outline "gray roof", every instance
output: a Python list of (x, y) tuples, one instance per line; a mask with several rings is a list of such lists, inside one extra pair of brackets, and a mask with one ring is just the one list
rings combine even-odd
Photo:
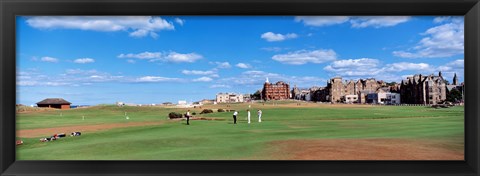
[(46, 99), (45, 99), (41, 101), (36, 103), (37, 105), (44, 104), (61, 104), (59, 105), (68, 104), (73, 104), (61, 98), (48, 98)]

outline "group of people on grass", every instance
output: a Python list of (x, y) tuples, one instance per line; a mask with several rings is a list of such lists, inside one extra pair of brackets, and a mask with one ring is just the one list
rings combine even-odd
[[(251, 122), (251, 116), (250, 109), (247, 109), (247, 120), (250, 125)], [(259, 110), (257, 110), (258, 120), (260, 123), (261, 121), (262, 112), (259, 108)], [(233, 114), (234, 124), (236, 124), (237, 118), (238, 113), (239, 115), (238, 111), (235, 111)]]
[[(66, 137), (66, 134), (65, 133), (61, 133), (59, 134), (55, 134), (50, 137), (45, 138), (41, 138), (40, 141), (41, 142), (47, 142), (56, 140), (60, 138)], [(81, 132), (72, 132), (70, 136), (80, 136), (81, 134)]]
[[(185, 115), (187, 121), (187, 125), (189, 125), (189, 120), (191, 116), (190, 110), (187, 110), (186, 114)], [(251, 116), (250, 109), (247, 109), (247, 120), (250, 125), (251, 122)], [(237, 115), (239, 114), (238, 111), (235, 110), (233, 114), (234, 125), (235, 123), (236, 125), (237, 119)], [(257, 111), (258, 118), (258, 122), (262, 122), (261, 118), (262, 114), (262, 112), (259, 108)]]

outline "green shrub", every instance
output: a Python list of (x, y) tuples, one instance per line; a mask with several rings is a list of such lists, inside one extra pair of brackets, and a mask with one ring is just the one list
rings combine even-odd
[(193, 112), (192, 115), (196, 115), (196, 112)]
[(181, 118), (183, 117), (183, 115), (179, 113), (173, 112), (169, 113), (168, 115), (170, 119)]
[(202, 112), (199, 113), (202, 114), (213, 113), (213, 110), (209, 109), (203, 109)]
[(218, 109), (218, 112), (226, 112), (225, 109)]

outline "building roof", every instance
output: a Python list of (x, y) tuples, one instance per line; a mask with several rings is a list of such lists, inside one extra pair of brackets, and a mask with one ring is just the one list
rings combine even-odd
[(36, 103), (37, 105), (44, 104), (58, 104), (62, 105), (67, 104), (73, 104), (61, 98), (48, 98), (46, 99), (45, 99), (41, 101)]

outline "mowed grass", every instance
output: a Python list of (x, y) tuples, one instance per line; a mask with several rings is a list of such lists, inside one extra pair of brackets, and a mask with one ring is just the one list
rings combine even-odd
[[(119, 123), (125, 123), (124, 111), (134, 121), (144, 122), (161, 121), (168, 122), (158, 125), (152, 126), (121, 128), (82, 134), (78, 137), (68, 137), (52, 142), (40, 143), (37, 138), (23, 139), (25, 144), (17, 147), (17, 159), (22, 160), (199, 160), (212, 160), (272, 159), (271, 154), (272, 147), (271, 142), (279, 140), (302, 139), (350, 139), (391, 138), (429, 140), (438, 140), (443, 141), (444, 147), (457, 151), (463, 151), (464, 119), (464, 110), (462, 106), (440, 109), (424, 107), (390, 106), (338, 106), (309, 104), (304, 106), (298, 106), (282, 102), (276, 105), (259, 103), (253, 104), (212, 105), (201, 107), (215, 109), (221, 108), (239, 110), (238, 125), (233, 124), (232, 112), (217, 112), (209, 114), (198, 115), (201, 109), (189, 109), (200, 117), (205, 117), (218, 120), (193, 120), (188, 127), (184, 121), (177, 121), (167, 120), (167, 113), (174, 111), (183, 113), (186, 109), (182, 109), (154, 107), (125, 107), (107, 106), (49, 112), (40, 112), (21, 114), (17, 114), (17, 129), (37, 129), (55, 126)], [(252, 124), (246, 124), (246, 110), (251, 105)], [(263, 109), (262, 124), (257, 121), (256, 109)], [(86, 120), (81, 120), (81, 114), (86, 114)]]

